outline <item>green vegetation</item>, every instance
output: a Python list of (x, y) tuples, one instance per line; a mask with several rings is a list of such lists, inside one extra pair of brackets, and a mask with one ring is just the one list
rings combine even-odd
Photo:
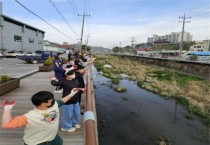
[(0, 83), (4, 83), (10, 80), (12, 79), (8, 76), (10, 75), (5, 74), (1, 74), (0, 77)]
[(195, 61), (199, 58), (197, 57), (199, 56), (193, 55), (189, 57), (190, 60)]
[(159, 145), (172, 145), (172, 141), (169, 139), (164, 138), (166, 137), (159, 136), (156, 140), (156, 144)]
[(189, 113), (186, 115), (185, 114), (185, 118), (189, 120), (193, 120), (194, 118), (193, 119), (193, 114)]
[(207, 123), (207, 125), (210, 129), (210, 116), (205, 118), (203, 119), (205, 120), (203, 120), (206, 125)]
[(188, 99), (185, 97), (177, 97), (175, 98), (178, 103), (183, 105), (187, 107), (189, 107), (190, 103)]
[(165, 80), (171, 82), (172, 80), (172, 73), (168, 71), (164, 70), (155, 70), (151, 73), (154, 74), (149, 76), (155, 77), (159, 80)]
[(137, 81), (137, 85), (140, 87), (144, 87), (142, 86), (146, 83), (143, 81)]
[(181, 87), (185, 86), (189, 81), (194, 81), (192, 80), (197, 81), (203, 81), (204, 79), (193, 76), (189, 76), (189, 75), (177, 72), (174, 74), (174, 76), (175, 78), (178, 83)]
[[(102, 61), (98, 60), (94, 62), (94, 66), (96, 67), (97, 71), (102, 71), (103, 67), (105, 63)], [(97, 57), (97, 59), (98, 59), (98, 58)]]
[[(148, 65), (144, 65), (132, 58), (128, 59), (127, 57), (123, 56), (98, 56), (95, 65), (97, 69), (101, 69), (106, 77), (110, 78), (113, 84), (117, 84), (120, 80), (120, 74), (127, 74), (130, 79), (136, 81), (138, 86), (142, 88), (146, 89), (159, 94), (167, 99), (175, 98), (178, 103), (184, 105), (188, 109), (190, 114), (196, 115), (202, 117), (207, 124), (210, 124), (210, 95), (210, 83), (206, 80), (202, 79), (198, 77), (192, 76), (175, 71), (158, 67)], [(113, 68), (103, 68), (104, 64), (110, 64)], [(187, 117), (191, 118), (189, 115)], [(114, 89), (117, 91), (117, 88)]]
[(194, 114), (203, 118), (206, 118), (205, 114), (200, 107), (196, 106), (191, 106), (189, 109), (190, 112)]
[(119, 84), (120, 83), (120, 79), (111, 79), (111, 82), (114, 84)]
[(122, 86), (118, 86), (120, 87), (115, 88), (115, 92), (116, 91), (120, 93), (126, 92), (127, 90), (127, 88)]
[(53, 65), (53, 63), (55, 59), (54, 57), (49, 56), (47, 60), (45, 60), (44, 65), (44, 66), (48, 66)]

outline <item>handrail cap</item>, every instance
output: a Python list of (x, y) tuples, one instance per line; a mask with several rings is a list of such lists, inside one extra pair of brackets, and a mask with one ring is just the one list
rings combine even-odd
[(92, 121), (96, 122), (95, 119), (95, 117), (94, 112), (90, 111), (86, 111), (84, 114), (84, 123), (88, 120), (94, 120)]

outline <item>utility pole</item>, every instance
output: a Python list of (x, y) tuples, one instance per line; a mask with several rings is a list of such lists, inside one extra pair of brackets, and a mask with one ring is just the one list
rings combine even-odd
[(82, 26), (81, 34), (81, 38), (80, 41), (81, 39), (80, 46), (80, 54), (82, 49), (83, 33), (84, 25), (85, 17), (89, 16), (91, 15), (85, 15), (85, 10), (83, 15), (79, 15), (78, 13), (78, 16), (82, 16), (83, 17)]
[[(183, 41), (184, 33), (185, 23), (189, 23), (191, 21), (186, 21), (186, 19), (190, 19), (192, 17), (186, 18), (185, 16), (185, 12), (183, 17), (178, 17), (183, 19), (182, 23), (183, 23), (182, 29), (182, 33), (180, 45), (179, 49), (180, 51), (179, 56), (181, 59), (182, 55), (183, 45)], [(180, 20), (179, 22), (181, 22)]]
[(86, 46), (85, 50), (87, 50), (88, 40), (88, 38), (91, 36), (87, 36), (86, 35), (87, 39), (85, 44)]
[(132, 38), (131, 36), (131, 47), (134, 48), (133, 45), (134, 47), (134, 42), (136, 42), (135, 39), (134, 35)]

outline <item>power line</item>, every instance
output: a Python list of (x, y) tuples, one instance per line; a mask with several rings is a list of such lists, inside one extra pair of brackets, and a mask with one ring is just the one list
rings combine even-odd
[[(87, 34), (89, 37), (90, 33), (90, 16), (89, 18), (88, 16), (87, 21)], [(88, 0), (87, 12), (88, 11), (89, 12), (89, 16), (92, 15), (90, 13), (90, 0)], [(86, 3), (86, 5), (87, 5), (87, 4)]]
[[(180, 27), (177, 23), (174, 22), (176, 21), (172, 21), (174, 18), (170, 20), (166, 23), (162, 25), (160, 25), (157, 27), (153, 29), (141, 34), (136, 37), (139, 38), (146, 37), (144, 36), (151, 33), (155, 33), (157, 34), (169, 31), (172, 27), (172, 29)], [(204, 12), (210, 9), (208, 8), (210, 7), (201, 6), (203, 7), (198, 7), (200, 8), (190, 10), (188, 13), (192, 13), (197, 16), (200, 15), (204, 15), (203, 11)], [(121, 42), (129, 41), (129, 39), (127, 39)], [(164, 31), (163, 31), (159, 28), (164, 28)]]
[(75, 10), (72, 2), (70, 1), (72, 0), (68, 0), (69, 4), (71, 7), (73, 11), (75, 18), (79, 25), (79, 23), (80, 23), (77, 16), (78, 14), (77, 12), (77, 15), (75, 11), (77, 10)]
[(81, 39), (80, 46), (81, 44), (80, 51), (81, 53), (82, 45), (83, 37), (83, 33), (84, 27), (85, 17), (89, 16), (91, 15), (86, 15), (85, 12), (85, 10), (83, 15), (79, 15), (77, 16), (82, 16), (83, 17), (82, 26), (81, 34), (81, 38), (80, 41)]
[(79, 36), (68, 22), (59, 10), (52, 1), (53, 0), (49, 0), (49, 1), (56, 10), (58, 13), (66, 23), (74, 33), (78, 38)]
[(36, 14), (30, 10), (25, 6), (17, 0), (15, 0), (16, 2), (28, 11), (43, 21), (48, 24), (48, 25), (52, 27), (60, 33), (72, 40), (76, 41), (76, 40), (70, 37), (61, 31), (51, 24)]
[(79, 13), (79, 11), (78, 11), (75, 3), (74, 0), (72, 0), (74, 6), (77, 13), (78, 15)]

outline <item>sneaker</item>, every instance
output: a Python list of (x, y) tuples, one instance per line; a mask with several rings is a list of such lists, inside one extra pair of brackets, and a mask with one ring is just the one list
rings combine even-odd
[(73, 125), (74, 127), (74, 128), (78, 129), (82, 127), (78, 124)]
[(62, 90), (54, 90), (54, 93), (62, 93), (64, 91)]
[(61, 128), (61, 131), (72, 132), (76, 131), (76, 128), (72, 127), (72, 128), (65, 130), (67, 129)]

